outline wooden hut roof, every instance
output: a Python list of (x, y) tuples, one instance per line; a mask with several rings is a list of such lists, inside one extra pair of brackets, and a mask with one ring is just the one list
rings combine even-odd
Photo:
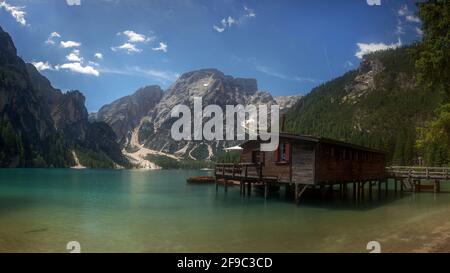
[[(363, 146), (345, 142), (328, 138), (312, 136), (310, 135), (305, 135), (286, 133), (282, 132), (284, 133), (279, 133), (279, 138), (289, 139), (316, 143), (323, 143), (333, 145), (350, 148), (358, 150), (370, 152), (374, 153), (385, 154), (385, 152), (380, 150), (370, 148)], [(244, 147), (247, 143), (254, 142), (254, 141), (261, 142), (261, 140), (249, 140), (241, 145), (241, 147)]]

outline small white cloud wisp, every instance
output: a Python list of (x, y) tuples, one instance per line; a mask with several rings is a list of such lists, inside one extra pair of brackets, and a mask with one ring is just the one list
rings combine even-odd
[(23, 26), (26, 26), (27, 22), (26, 21), (25, 15), (26, 17), (26, 12), (24, 11), (25, 7), (14, 6), (9, 4), (5, 1), (2, 1), (0, 0), (0, 8), (6, 9), (4, 10), (9, 13), (10, 13), (12, 17), (16, 20), (16, 22)]
[(355, 55), (357, 58), (361, 59), (366, 55), (373, 52), (391, 49), (395, 49), (401, 47), (402, 43), (400, 39), (399, 39), (397, 43), (388, 44), (382, 43), (357, 43), (358, 49)]

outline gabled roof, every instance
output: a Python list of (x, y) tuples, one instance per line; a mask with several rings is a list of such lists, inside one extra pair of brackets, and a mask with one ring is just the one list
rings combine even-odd
[[(279, 138), (282, 139), (288, 139), (308, 142), (317, 143), (321, 143), (333, 145), (350, 148), (353, 149), (365, 151), (382, 154), (385, 154), (385, 152), (380, 150), (374, 149), (367, 147), (350, 143), (345, 142), (328, 138), (312, 136), (310, 135), (304, 135), (287, 133), (283, 132), (284, 133), (279, 133)], [(257, 142), (261, 142), (263, 141), (259, 139), (257, 140), (250, 140), (242, 144), (241, 147), (245, 146), (248, 143), (256, 141)]]

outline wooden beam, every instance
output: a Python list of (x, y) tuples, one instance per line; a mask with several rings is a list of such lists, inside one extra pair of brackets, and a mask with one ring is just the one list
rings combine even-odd
[(264, 197), (267, 201), (268, 195), (268, 183), (266, 180), (264, 183)]
[(385, 179), (385, 193), (387, 197), (388, 194), (388, 179)]
[(295, 193), (296, 191), (295, 200), (297, 205), (298, 205), (301, 197), (304, 193), (308, 187), (307, 185), (303, 185), (303, 186), (300, 190), (300, 185), (296, 183), (295, 186)]

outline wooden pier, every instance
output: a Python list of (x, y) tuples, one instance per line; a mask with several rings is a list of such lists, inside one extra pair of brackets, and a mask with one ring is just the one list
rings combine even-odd
[[(431, 190), (437, 193), (441, 192), (441, 182), (450, 180), (450, 167), (425, 167), (403, 166), (394, 166), (386, 168), (387, 176), (393, 179), (395, 185), (395, 189), (397, 192), (398, 184), (400, 184), (400, 190), (403, 191), (407, 190), (414, 192), (420, 192), (424, 190)], [(432, 185), (424, 185), (425, 180), (428, 184), (431, 180)]]
[(239, 164), (216, 164), (214, 173), (217, 191), (219, 184), (223, 184), (226, 193), (230, 184), (239, 184), (241, 195), (250, 196), (253, 188), (261, 189), (266, 199), (272, 190), (285, 188), (286, 195), (291, 197), (298, 203), (303, 195), (310, 190), (322, 193), (329, 192), (338, 192), (341, 198), (345, 198), (351, 191), (353, 200), (362, 201), (367, 197), (372, 198), (375, 191), (380, 197), (389, 195), (389, 182), (394, 182), (393, 189), (395, 193), (408, 191), (417, 192), (431, 190), (437, 193), (441, 191), (441, 182), (449, 180), (450, 168), (401, 166), (387, 167), (386, 152), (327, 138), (285, 133), (280, 133), (278, 149), (271, 151), (261, 151), (261, 144), (265, 143), (260, 139), (250, 140), (241, 144), (242, 151)]
[(294, 182), (282, 180), (275, 176), (266, 176), (263, 171), (264, 165), (260, 163), (244, 163), (230, 164), (222, 163), (215, 166), (214, 175), (216, 182), (216, 192), (219, 188), (219, 184), (224, 185), (225, 192), (228, 192), (228, 186), (238, 184), (240, 187), (240, 194), (244, 196), (250, 196), (252, 193), (252, 188), (258, 187), (263, 189), (264, 198), (268, 198), (271, 189), (284, 187), (286, 195), (292, 197), (298, 205), (302, 195), (309, 189), (324, 191), (330, 190), (337, 191), (343, 199), (347, 196), (350, 188), (353, 200), (358, 201), (363, 201), (366, 197), (372, 198), (375, 190), (379, 197), (388, 195), (389, 189), (389, 181), (394, 183), (393, 191), (396, 195), (399, 192), (421, 192), (425, 191), (438, 193), (441, 192), (441, 183), (445, 181), (450, 181), (450, 168), (440, 167), (395, 166), (386, 168), (385, 176), (381, 179), (377, 179), (346, 181), (326, 181), (318, 183), (314, 185), (307, 184), (303, 184), (299, 181)]

